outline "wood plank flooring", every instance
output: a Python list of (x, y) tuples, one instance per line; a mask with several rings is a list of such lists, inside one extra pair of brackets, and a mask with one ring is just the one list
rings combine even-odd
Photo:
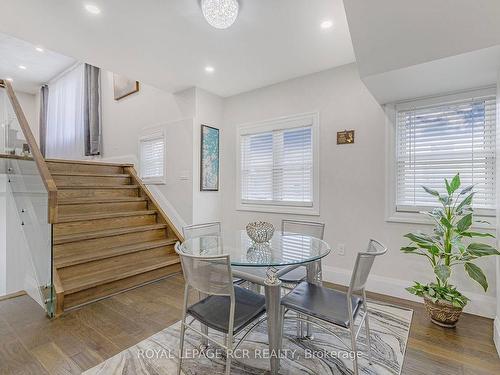
[[(69, 312), (55, 320), (48, 320), (39, 306), (27, 296), (21, 296), (0, 302), (0, 375), (36, 374), (78, 374), (174, 323), (180, 318), (183, 289), (183, 276), (177, 275), (167, 279), (116, 295)], [(403, 372), (406, 375), (473, 375), (500, 374), (500, 362), (492, 340), (493, 324), (492, 320), (464, 314), (455, 330), (447, 330), (430, 323), (421, 304), (381, 295), (369, 294), (370, 298), (415, 309)]]

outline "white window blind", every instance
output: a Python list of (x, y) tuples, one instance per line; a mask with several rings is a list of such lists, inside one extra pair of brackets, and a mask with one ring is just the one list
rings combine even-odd
[(142, 138), (140, 140), (141, 173), (141, 178), (147, 182), (163, 182), (164, 178), (165, 162), (165, 141), (163, 133), (159, 132)]
[(459, 172), (463, 187), (474, 185), (476, 192), (473, 203), (476, 209), (495, 210), (495, 148), (496, 102), (495, 95), (481, 97), (471, 98), (400, 110), (396, 107), (397, 119), (397, 188), (396, 211), (413, 211), (436, 205), (435, 198), (424, 191), (422, 185), (445, 193), (444, 178), (451, 178)]
[(313, 148), (312, 125), (295, 128), (279, 129), (242, 135), (240, 139), (240, 172), (241, 200), (243, 204), (261, 204), (290, 205), (308, 207), (312, 207), (313, 203)]

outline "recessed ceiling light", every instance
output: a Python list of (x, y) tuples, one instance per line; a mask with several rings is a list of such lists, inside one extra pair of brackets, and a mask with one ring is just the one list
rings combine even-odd
[(18, 68), (22, 70), (26, 70), (27, 68), (27, 67), (23, 65), (19, 65)]
[(44, 49), (41, 47), (36, 47), (35, 50), (42, 53), (44, 52)]
[(324, 20), (326, 21), (321, 22), (320, 27), (323, 29), (328, 29), (332, 27), (333, 26), (333, 22), (330, 20)]
[(214, 67), (210, 66), (206, 66), (205, 69), (206, 72), (209, 73), (213, 73), (215, 71)]
[(6, 78), (7, 81), (12, 82), (13, 82), (13, 79), (11, 78)]
[(96, 15), (101, 13), (101, 12), (100, 8), (93, 4), (85, 4), (85, 8), (89, 13), (94, 14)]

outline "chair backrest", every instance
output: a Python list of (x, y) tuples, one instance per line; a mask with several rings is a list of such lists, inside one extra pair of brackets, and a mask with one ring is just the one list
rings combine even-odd
[(324, 223), (305, 221), (295, 220), (291, 220), (284, 219), (282, 222), (282, 232), (297, 233), (311, 236), (322, 240), (324, 236), (324, 231), (325, 225)]
[(183, 233), (184, 239), (189, 239), (197, 237), (206, 236), (221, 236), (222, 231), (221, 230), (221, 222), (213, 222), (211, 223), (196, 224), (183, 227)]
[(359, 252), (357, 256), (355, 266), (351, 278), (348, 294), (362, 290), (364, 290), (368, 277), (374, 261), (375, 257), (385, 254), (387, 250), (387, 247), (376, 240), (370, 239), (367, 250), (364, 252)]
[(207, 295), (218, 295), (234, 297), (234, 291), (232, 274), (229, 255), (205, 256), (198, 256), (184, 253), (178, 241), (175, 246), (175, 251), (180, 257), (186, 283), (193, 288)]

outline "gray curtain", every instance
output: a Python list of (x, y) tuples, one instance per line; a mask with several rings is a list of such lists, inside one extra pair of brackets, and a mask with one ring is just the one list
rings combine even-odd
[(100, 69), (89, 64), (85, 64), (84, 71), (84, 130), (85, 152), (85, 156), (101, 155), (101, 150), (101, 98)]
[(40, 100), (39, 123), (39, 144), (41, 153), (45, 158), (46, 148), (47, 121), (47, 117), (48, 99), (49, 89), (48, 85), (43, 85), (40, 90)]

